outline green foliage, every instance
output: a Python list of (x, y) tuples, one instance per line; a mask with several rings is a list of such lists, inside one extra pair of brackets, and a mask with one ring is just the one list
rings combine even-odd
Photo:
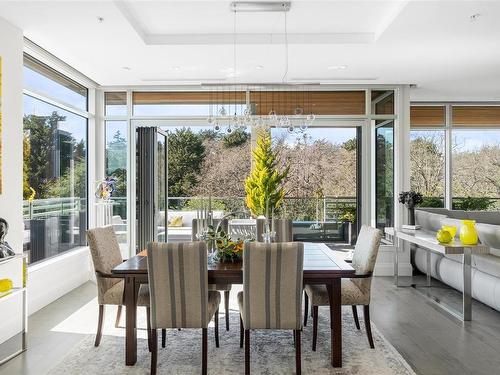
[(355, 137), (344, 142), (342, 145), (343, 148), (348, 151), (355, 151), (357, 148), (357, 141)]
[(200, 136), (196, 135), (190, 129), (182, 128), (168, 133), (168, 196), (175, 197), (189, 196), (193, 188), (198, 182), (198, 178), (200, 175), (202, 163), (205, 157), (205, 147)]
[(434, 197), (423, 197), (423, 200), (421, 204), (420, 203), (420, 207), (433, 208), (440, 208), (444, 207), (444, 202), (442, 198)]
[(354, 223), (356, 220), (356, 207), (351, 205), (344, 204), (339, 207), (340, 212), (339, 213), (339, 220), (343, 222), (349, 222)]
[(222, 140), (224, 147), (228, 148), (233, 147), (239, 146), (246, 143), (250, 138), (250, 134), (245, 131), (241, 129), (237, 129), (231, 133), (223, 136)]
[(470, 197), (460, 198), (454, 199), (452, 205), (454, 210), (477, 211), (487, 210), (493, 207), (495, 203), (495, 201), (487, 197), (472, 197), (468, 196)]
[[(202, 208), (202, 203), (200, 199), (190, 199), (188, 200), (187, 200), (182, 208), (182, 210), (189, 211), (200, 209)], [(218, 200), (212, 199), (211, 204), (212, 210), (218, 210), (225, 211), (226, 209), (226, 205), (222, 200)], [(205, 206), (209, 203), (208, 202), (205, 198), (204, 202)]]
[[(50, 196), (48, 189), (51, 182), (59, 171), (54, 170), (54, 166), (52, 162), (55, 151), (55, 144), (54, 140), (57, 136), (57, 125), (59, 121), (65, 121), (65, 117), (60, 115), (55, 111), (49, 116), (44, 116), (30, 115), (24, 116), (23, 121), (27, 139), (24, 143), (25, 151), (24, 149), (25, 157), (24, 161), (25, 165), (23, 169), (25, 174), (24, 179), (28, 179), (28, 184), (35, 190), (37, 199), (49, 198)], [(60, 170), (63, 170), (64, 165), (60, 165)], [(24, 191), (25, 195), (28, 192)]]
[(23, 139), (23, 199), (26, 200), (29, 198), (32, 193), (30, 189), (29, 179), (30, 171), (30, 162), (29, 164), (30, 156), (30, 144), (28, 135), (25, 132)]
[(87, 195), (87, 169), (85, 160), (80, 160), (74, 163), (74, 169), (68, 168), (62, 176), (47, 183), (46, 190), (49, 197), (78, 197), (85, 198)]
[(285, 193), (283, 186), (289, 171), (289, 167), (287, 167), (281, 172), (278, 167), (278, 153), (273, 150), (270, 132), (264, 131), (260, 131), (257, 137), (257, 143), (255, 148), (252, 153), (253, 157), (253, 167), (250, 174), (245, 181), (246, 203), (253, 215), (257, 216), (264, 215), (268, 216), (271, 210), (278, 211), (282, 204)]

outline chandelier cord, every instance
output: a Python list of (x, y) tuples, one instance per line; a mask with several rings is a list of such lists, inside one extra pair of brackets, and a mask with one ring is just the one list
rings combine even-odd
[(288, 51), (288, 43), (287, 24), (287, 13), (285, 9), (284, 10), (284, 22), (285, 42), (285, 70), (284, 74), (282, 78), (282, 83), (285, 83), (288, 72), (289, 67), (288, 65), (289, 63), (288, 58), (289, 60)]

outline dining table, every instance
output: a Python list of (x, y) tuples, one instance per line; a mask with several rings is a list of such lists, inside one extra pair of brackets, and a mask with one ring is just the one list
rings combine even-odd
[[(353, 277), (355, 273), (354, 268), (343, 260), (342, 255), (332, 250), (325, 243), (304, 243), (303, 284), (322, 284), (326, 286), (329, 295), (330, 315), (331, 356), (330, 360), (332, 367), (342, 367), (342, 324), (341, 301), (341, 279)], [(126, 308), (125, 341), (125, 365), (132, 366), (137, 362), (137, 330), (136, 325), (138, 292), (140, 285), (148, 283), (147, 251), (142, 251), (115, 267), (112, 271), (113, 275), (124, 279), (124, 304)], [(241, 261), (231, 262), (222, 262), (208, 261), (208, 284), (243, 284), (243, 265)]]

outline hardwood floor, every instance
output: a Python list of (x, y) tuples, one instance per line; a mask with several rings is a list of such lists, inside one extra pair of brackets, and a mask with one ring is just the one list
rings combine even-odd
[[(464, 325), (428, 302), (416, 291), (411, 288), (395, 288), (392, 283), (392, 278), (375, 278), (372, 286), (371, 319), (377, 328), (402, 355), (418, 374), (432, 375), (463, 374), (500, 374), (500, 313), (480, 303), (474, 303), (473, 312), (473, 321)], [(22, 374), (37, 375), (46, 374), (70, 350), (85, 336), (77, 329), (53, 329), (60, 324), (67, 328), (73, 325), (85, 325), (85, 332), (95, 332), (95, 324), (97, 317), (96, 287), (90, 281), (31, 316), (29, 320), (29, 351), (0, 367), (0, 375)], [(447, 296), (457, 303), (461, 300), (459, 293), (444, 290)], [(78, 312), (79, 321), (68, 322), (68, 317)], [(109, 310), (110, 327), (114, 325), (114, 311)], [(236, 311), (237, 303), (232, 298), (230, 305), (231, 311)], [(230, 327), (233, 334), (238, 335), (238, 327)]]

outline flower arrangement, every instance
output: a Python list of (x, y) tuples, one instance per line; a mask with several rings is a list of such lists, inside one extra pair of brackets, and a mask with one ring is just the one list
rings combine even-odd
[(415, 207), (423, 202), (423, 198), (422, 194), (411, 190), (409, 191), (399, 193), (399, 202), (403, 204), (407, 207), (408, 211), (408, 224), (411, 226), (415, 226)]
[(99, 199), (106, 200), (106, 201), (110, 199), (115, 189), (116, 179), (112, 177), (106, 177), (105, 180), (100, 181), (95, 192), (95, 197)]
[(208, 230), (207, 238), (207, 242), (213, 241), (213, 244), (215, 244), (216, 258), (218, 261), (225, 262), (233, 262), (241, 259), (242, 257), (244, 245), (245, 240), (239, 239), (233, 240), (220, 226), (216, 234), (213, 226), (209, 225)]

